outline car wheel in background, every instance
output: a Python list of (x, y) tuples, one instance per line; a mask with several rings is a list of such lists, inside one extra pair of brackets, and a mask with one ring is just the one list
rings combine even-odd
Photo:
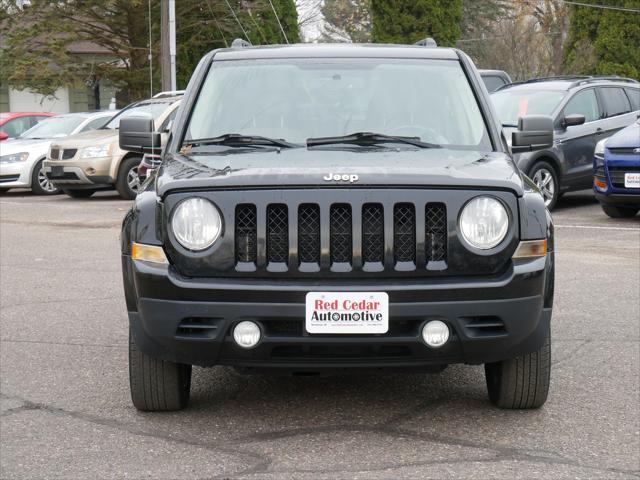
[(65, 189), (61, 190), (67, 195), (73, 198), (88, 198), (92, 196), (96, 191), (97, 190), (91, 189)]
[(57, 187), (46, 177), (43, 166), (44, 159), (36, 163), (32, 172), (31, 185), (32, 194), (41, 195), (52, 195), (59, 194), (61, 190)]
[(547, 207), (550, 211), (554, 208), (559, 197), (559, 187), (558, 176), (554, 167), (545, 161), (541, 161), (534, 164), (529, 173), (529, 176), (539, 188), (541, 192)]
[(508, 409), (524, 409), (539, 408), (545, 403), (548, 393), (550, 380), (551, 358), (550, 336), (547, 336), (542, 347), (537, 351), (511, 359), (498, 362), (485, 364), (485, 373), (488, 392), (491, 402), (498, 407)]
[(130, 200), (134, 199), (136, 196), (141, 183), (138, 174), (138, 167), (143, 158), (139, 157), (131, 157), (124, 159), (120, 166), (116, 182), (116, 189), (122, 198)]
[(632, 218), (638, 213), (639, 209), (635, 207), (621, 207), (606, 205), (602, 205), (603, 210), (609, 217), (614, 218)]
[(187, 406), (190, 394), (192, 367), (191, 365), (175, 363), (151, 357), (139, 350), (130, 331), (129, 338), (129, 367), (131, 396), (134, 406), (140, 411), (170, 411), (183, 409)]

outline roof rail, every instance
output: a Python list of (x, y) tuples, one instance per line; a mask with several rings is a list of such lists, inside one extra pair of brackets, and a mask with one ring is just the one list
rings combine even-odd
[(231, 45), (231, 48), (242, 48), (251, 47), (252, 45), (250, 42), (241, 38), (237, 38), (235, 39), (234, 39)]
[(431, 37), (427, 37), (427, 38), (421, 40), (413, 44), (417, 46), (430, 47), (436, 47), (438, 46), (436, 41), (432, 38)]
[(515, 82), (501, 86), (496, 91), (508, 88), (512, 86), (521, 85), (547, 81), (568, 81), (572, 82), (567, 86), (567, 89), (573, 88), (580, 85), (601, 81), (616, 81), (635, 84), (640, 83), (636, 80), (629, 78), (612, 75), (557, 75), (559, 76), (537, 77), (522, 81)]
[(186, 90), (174, 90), (172, 91), (163, 91), (158, 93), (152, 96), (154, 97), (151, 98), (164, 98), (168, 97), (184, 95), (185, 91)]
[(604, 80), (605, 81), (615, 81), (629, 83), (640, 83), (636, 80), (631, 78), (617, 76), (605, 75), (599, 75), (601, 76), (595, 75), (597, 76), (591, 76), (587, 78), (578, 80), (572, 83), (569, 88), (575, 87), (580, 85)]

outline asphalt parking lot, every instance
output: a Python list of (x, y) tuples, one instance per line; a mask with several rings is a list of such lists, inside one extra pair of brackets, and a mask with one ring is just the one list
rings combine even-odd
[(439, 375), (312, 377), (244, 377), (229, 369), (194, 369), (191, 406), (184, 412), (165, 414), (139, 414), (129, 400), (127, 361), (127, 319), (120, 277), (119, 224), (130, 204), (107, 192), (85, 201), (65, 197), (36, 197), (22, 191), (0, 195), (0, 381), (0, 477), (5, 478), (332, 478), (640, 478), (640, 216), (626, 221), (608, 219), (588, 191), (563, 197), (555, 213), (557, 257), (556, 304), (552, 323), (553, 369), (549, 402), (538, 411), (503, 411), (491, 407), (486, 396), (482, 366), (452, 366)]

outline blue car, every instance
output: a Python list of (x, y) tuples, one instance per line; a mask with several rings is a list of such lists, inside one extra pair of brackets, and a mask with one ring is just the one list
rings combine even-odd
[(595, 195), (607, 215), (614, 218), (625, 218), (634, 217), (640, 209), (640, 119), (634, 123), (610, 137), (599, 142), (595, 148), (594, 169), (594, 187)]

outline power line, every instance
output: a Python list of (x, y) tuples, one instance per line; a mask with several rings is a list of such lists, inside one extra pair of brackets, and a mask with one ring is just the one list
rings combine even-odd
[(272, 9), (275, 16), (280, 29), (284, 37), (287, 44), (289, 44), (289, 42), (286, 34), (281, 23), (278, 15), (274, 6), (272, 2), (272, 0), (269, 0)]
[(215, 16), (213, 9), (211, 5), (210, 0), (206, 0), (206, 3), (212, 16), (212, 18), (222, 37), (224, 44), (228, 49), (229, 45), (225, 36)]
[(580, 6), (595, 8), (606, 10), (611, 10), (622, 11), (627, 12), (640, 13), (640, 9), (634, 9), (630, 8), (613, 6), (593, 4), (579, 2), (573, 1), (563, 0), (565, 4)]
[(247, 12), (249, 16), (257, 30), (261, 37), (262, 37), (264, 44), (268, 44), (268, 42), (265, 36), (252, 14), (251, 10), (247, 8)]
[(151, 9), (151, 0), (148, 0), (148, 22), (149, 44), (149, 60), (150, 68), (149, 66), (150, 82), (150, 97), (153, 97), (153, 65), (152, 42), (152, 32)]
[(247, 41), (250, 41), (249, 35), (247, 33), (236, 14), (228, 0), (225, 0), (226, 3), (232, 14), (232, 15), (240, 27)]

